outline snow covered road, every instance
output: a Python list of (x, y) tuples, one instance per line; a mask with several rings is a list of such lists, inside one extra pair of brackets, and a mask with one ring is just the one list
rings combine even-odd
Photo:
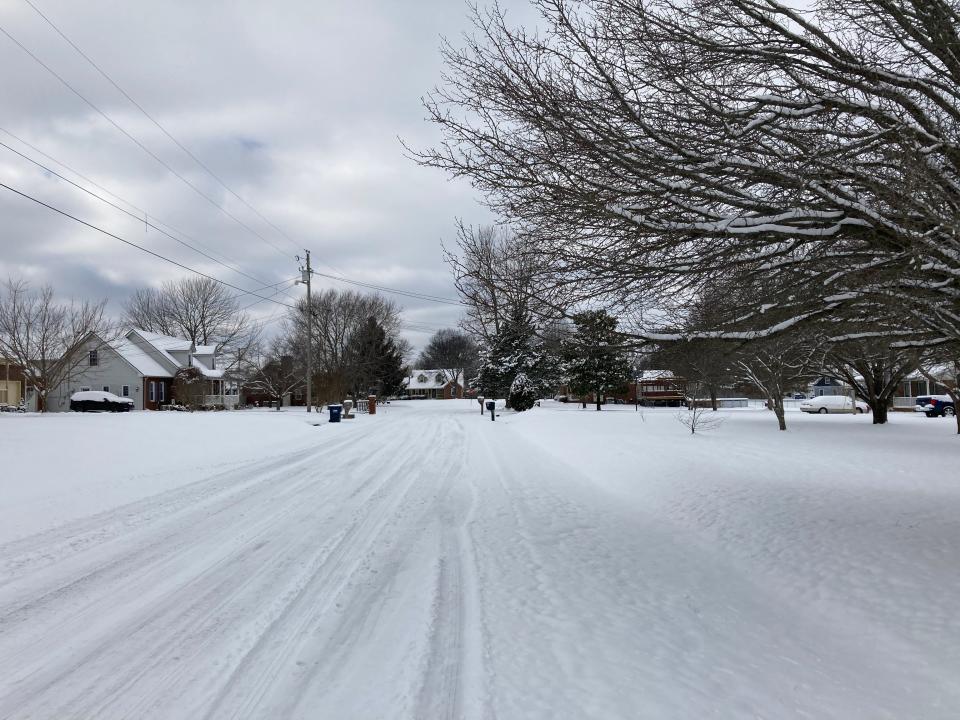
[[(681, 447), (704, 448), (671, 418), (581, 414), (544, 408), (491, 423), (467, 402), (396, 403), (377, 416), (313, 428), (298, 414), (244, 413), (186, 416), (163, 414), (13, 419), (25, 448), (44, 431), (82, 437), (139, 437), (147, 427), (166, 448), (155, 473), (142, 473), (141, 447), (131, 440), (127, 454), (111, 450), (109, 463), (73, 459), (70, 477), (60, 477), (64, 456), (30, 457), (39, 490), (5, 477), (0, 543), (0, 718), (501, 718), (949, 718), (960, 708), (959, 615), (938, 596), (957, 598), (960, 582), (956, 561), (958, 495), (935, 485), (911, 511), (928, 532), (907, 559), (882, 545), (864, 579), (819, 560), (825, 542), (842, 538), (841, 555), (873, 543), (868, 520), (840, 528), (820, 508), (821, 536), (808, 550), (783, 544), (795, 527), (758, 516), (738, 525), (763, 496), (749, 475), (733, 488), (705, 476), (663, 484), (664, 468), (628, 454), (663, 450), (666, 436)], [(614, 423), (637, 441), (625, 450), (617, 433), (597, 433), (598, 423)], [(786, 482), (800, 513), (809, 512), (795, 482)], [(717, 495), (704, 519), (703, 493)], [(924, 588), (896, 591), (924, 577)]]

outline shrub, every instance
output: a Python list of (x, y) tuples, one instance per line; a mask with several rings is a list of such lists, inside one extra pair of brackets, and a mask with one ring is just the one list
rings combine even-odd
[(519, 412), (525, 411), (533, 407), (538, 398), (538, 394), (536, 386), (530, 380), (525, 373), (518, 373), (514, 379), (510, 387), (509, 396), (509, 403), (511, 408)]

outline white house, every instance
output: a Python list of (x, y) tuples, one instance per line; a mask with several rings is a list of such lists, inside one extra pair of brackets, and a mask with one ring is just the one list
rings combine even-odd
[(216, 357), (215, 346), (197, 346), (188, 340), (132, 329), (117, 340), (107, 341), (93, 333), (87, 338), (71, 361), (73, 368), (68, 378), (47, 395), (47, 409), (51, 411), (69, 410), (69, 398), (75, 392), (83, 390), (102, 390), (133, 399), (135, 409), (157, 409), (172, 402), (172, 388), (174, 376), (181, 368), (196, 367), (207, 380), (204, 403), (212, 405), (236, 406), (238, 397), (236, 386), (225, 381), (220, 358)]
[(463, 397), (463, 386), (450, 377), (446, 370), (430, 369), (413, 369), (404, 381), (404, 391), (406, 396), (411, 399), (450, 399)]

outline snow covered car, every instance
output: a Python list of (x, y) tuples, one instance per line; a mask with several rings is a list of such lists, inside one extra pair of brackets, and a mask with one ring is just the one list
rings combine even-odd
[(819, 414), (836, 413), (851, 413), (855, 412), (859, 414), (865, 413), (870, 411), (869, 406), (865, 403), (858, 400), (854, 406), (850, 397), (845, 395), (835, 395), (833, 396), (822, 396), (809, 399), (801, 402), (799, 408), (802, 412)]
[(917, 412), (924, 412), (927, 417), (951, 417), (955, 416), (955, 403), (948, 395), (934, 395), (932, 396), (924, 396), (918, 397), (914, 409)]
[(70, 399), (70, 410), (78, 412), (127, 412), (133, 410), (134, 402), (131, 398), (121, 397), (107, 391), (81, 391), (73, 394)]

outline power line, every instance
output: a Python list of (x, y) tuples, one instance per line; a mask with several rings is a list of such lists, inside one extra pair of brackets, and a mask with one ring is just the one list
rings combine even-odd
[(350, 284), (367, 288), (400, 295), (431, 302), (460, 306), (462, 303), (451, 298), (447, 298), (382, 286), (335, 275), (327, 274), (315, 271), (314, 274), (331, 279)]
[[(225, 189), (253, 212), (264, 222), (299, 250), (299, 245), (229, 186), (192, 152), (177, 139), (74, 42), (46, 15), (30, 0), (24, 0), (54, 31), (181, 150)], [(285, 257), (285, 253), (259, 233), (221, 206), (179, 173), (77, 90), (73, 86), (0, 25), (0, 30), (25, 53), (52, 75), (73, 93), (171, 173), (224, 214)], [(458, 300), (398, 289), (350, 279), (343, 276), (342, 271), (332, 268), (342, 274), (338, 275), (315, 273), (324, 277), (349, 284), (431, 302), (461, 306)]]
[[(260, 283), (265, 281), (217, 259), (150, 222), (145, 210), (143, 219), (126, 209), (71, 180), (51, 168), (8, 145), (0, 140), (0, 146), (42, 169), (52, 175), (100, 201), (153, 229), (167, 237), (231, 271)], [(453, 299), (402, 290), (351, 279), (342, 276), (313, 271), (316, 275), (353, 285), (436, 303), (460, 306), (460, 302)], [(114, 195), (119, 200), (137, 209), (134, 205), (119, 197)], [(16, 136), (0, 128), (12, 137)], [(111, 194), (108, 190), (101, 188), (105, 192)], [(187, 237), (186, 233), (179, 232)], [(284, 289), (284, 293), (290, 292)]]
[[(136, 211), (139, 215), (132, 215), (139, 221), (149, 218), (208, 251), (216, 254), (239, 265), (237, 261), (233, 260), (223, 253), (211, 248), (192, 236), (133, 203), (104, 186), (57, 158), (53, 156), (5, 128), (0, 127), (0, 131), (12, 138), (21, 144), (106, 194)], [(59, 175), (33, 159), (21, 154), (21, 156), (52, 174)]]
[(41, 168), (52, 175), (136, 220), (168, 237), (208, 259), (236, 273), (260, 283), (264, 281), (217, 259), (186, 242), (168, 233), (150, 222), (146, 215), (142, 219), (118, 205), (63, 176), (54, 170), (11, 147), (0, 140), (0, 146)]
[[(270, 300), (278, 294), (286, 291), (282, 288), (277, 288), (271, 295), (266, 298), (260, 299), (246, 306), (239, 308), (239, 311), (242, 312), (262, 303)], [(259, 292), (266, 289), (272, 288), (278, 285), (290, 283), (295, 283), (300, 278), (292, 278), (275, 283), (275, 284), (256, 289), (254, 292)], [(232, 298), (235, 299), (241, 297), (241, 294)]]
[(0, 187), (83, 225), (157, 258), (202, 277), (209, 279), (222, 285), (238, 291), (243, 295), (252, 295), (265, 301), (269, 301), (295, 310), (296, 306), (270, 298), (261, 296), (208, 274), (169, 258), (79, 218), (65, 211), (26, 193), (0, 182)]
[(105, 79), (149, 120), (169, 139), (226, 190), (261, 219), (265, 223), (299, 250), (299, 245), (285, 233), (230, 187), (211, 169), (175, 137), (157, 120), (131, 96), (72, 40), (46, 15), (30, 0), (24, 0), (48, 25)]
[[(26, 141), (1, 126), (0, 131), (8, 135), (27, 147), (60, 166), (119, 201), (127, 205), (143, 215), (142, 217), (123, 208), (91, 191), (36, 160), (0, 141), (1, 146), (45, 171), (132, 218), (155, 230), (163, 235), (234, 272), (262, 284), (266, 287), (273, 287), (275, 284), (268, 284), (262, 279), (245, 272), (237, 267), (240, 263), (204, 244), (187, 233), (163, 221), (84, 175), (73, 168)], [(229, 265), (206, 253), (157, 226), (157, 222), (210, 252), (232, 261), (234, 265)], [(290, 289), (282, 291), (290, 297)]]
[(76, 89), (66, 80), (0, 25), (0, 32), (13, 42), (25, 53), (86, 104), (104, 118), (120, 132), (192, 190), (239, 225), (271, 247), (284, 257), (289, 257), (286, 253), (262, 235), (227, 210), (178, 172), (150, 149)]

